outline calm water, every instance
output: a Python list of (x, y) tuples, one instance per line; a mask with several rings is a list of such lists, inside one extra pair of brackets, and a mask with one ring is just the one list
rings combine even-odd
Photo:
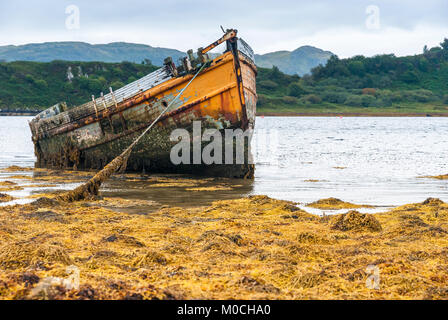
[[(123, 196), (150, 199), (169, 205), (206, 204), (213, 200), (240, 197), (249, 194), (265, 194), (276, 198), (307, 203), (323, 198), (336, 197), (351, 202), (384, 206), (389, 206), (421, 201), (431, 196), (448, 201), (448, 181), (417, 178), (418, 176), (448, 174), (448, 164), (446, 159), (448, 148), (448, 118), (375, 118), (361, 117), (357, 118), (319, 117), (258, 117), (253, 148), (256, 167), (256, 176), (253, 182), (234, 181), (241, 186), (231, 191), (201, 192), (193, 194), (182, 189), (164, 191), (145, 188), (144, 181), (140, 183), (128, 183), (117, 180), (109, 182), (106, 186), (106, 193)], [(30, 117), (0, 117), (0, 168), (12, 165), (33, 166), (34, 162), (33, 147), (27, 122)], [(319, 180), (314, 183), (306, 180)]]

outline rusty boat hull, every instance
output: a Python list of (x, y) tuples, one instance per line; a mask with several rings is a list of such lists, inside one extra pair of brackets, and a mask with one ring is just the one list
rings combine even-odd
[[(126, 149), (142, 131), (146, 129), (173, 100), (192, 78), (195, 70), (179, 75), (175, 65), (168, 61), (164, 67), (141, 79), (121, 89), (87, 103), (81, 106), (66, 110), (63, 104), (59, 104), (36, 116), (30, 123), (37, 160), (36, 167), (82, 169), (100, 169)], [(245, 145), (246, 156), (243, 163), (221, 164), (172, 164), (169, 153), (177, 142), (171, 141), (170, 136), (174, 129), (185, 129), (192, 134), (194, 121), (201, 121), (201, 130), (216, 129), (222, 131), (229, 129), (249, 130), (254, 128), (257, 98), (255, 80), (257, 71), (253, 58), (253, 52), (247, 44), (238, 38), (227, 40), (228, 50), (213, 60), (208, 59), (206, 68), (196, 78), (173, 105), (135, 147), (127, 162), (127, 171), (153, 173), (184, 173), (237, 178), (253, 178), (254, 167), (249, 160), (250, 136)]]

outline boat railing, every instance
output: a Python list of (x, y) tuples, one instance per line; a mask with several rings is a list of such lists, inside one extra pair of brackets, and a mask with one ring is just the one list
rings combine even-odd
[(42, 122), (37, 126), (40, 127), (42, 123), (42, 129), (47, 130), (78, 120), (85, 117), (90, 114), (96, 114), (114, 105), (134, 96), (140, 92), (143, 92), (156, 86), (172, 78), (172, 75), (166, 67), (163, 67), (117, 90), (101, 96), (88, 102), (58, 114), (50, 113), (44, 111), (40, 117), (39, 115), (31, 122)]

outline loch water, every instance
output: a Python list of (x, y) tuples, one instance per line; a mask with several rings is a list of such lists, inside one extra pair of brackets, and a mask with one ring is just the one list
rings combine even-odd
[[(421, 177), (448, 173), (447, 153), (448, 149), (448, 118), (418, 117), (257, 117), (252, 148), (256, 170), (254, 181), (237, 180), (228, 182), (237, 186), (231, 190), (220, 190), (209, 192), (193, 192), (180, 188), (161, 189), (146, 188), (144, 180), (129, 182), (124, 179), (114, 179), (105, 185), (104, 194), (129, 198), (148, 199), (164, 204), (182, 206), (207, 205), (213, 200), (237, 198), (252, 194), (264, 194), (275, 198), (294, 201), (305, 204), (322, 198), (335, 197), (349, 202), (386, 207), (422, 201), (429, 197), (436, 197), (448, 202), (448, 181)], [(0, 169), (13, 165), (29, 167), (34, 166), (34, 149), (28, 125), (29, 117), (0, 117)], [(30, 188), (20, 191), (20, 197), (36, 191)], [(6, 178), (7, 173), (1, 173), (0, 178)], [(211, 185), (222, 182), (209, 181)], [(73, 186), (58, 186), (63, 189)]]

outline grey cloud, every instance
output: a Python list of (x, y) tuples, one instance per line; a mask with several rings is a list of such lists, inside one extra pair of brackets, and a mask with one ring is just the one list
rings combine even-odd
[[(292, 1), (282, 0), (268, 0), (210, 1), (202, 0), (192, 1), (170, 0), (158, 1), (126, 0), (94, 1), (90, 0), (34, 1), (17, 0), (13, 1), (0, 0), (0, 32), (4, 41), (8, 40), (15, 43), (34, 42), (39, 41), (39, 35), (48, 42), (54, 34), (55, 40), (73, 40), (74, 36), (64, 30), (66, 17), (65, 6), (73, 4), (80, 7), (82, 29), (78, 32), (75, 40), (101, 42), (101, 38), (104, 33), (108, 34), (107, 40), (126, 41), (126, 33), (134, 40), (136, 34), (144, 41), (159, 39), (165, 35), (171, 38), (162, 41), (167, 46), (184, 48), (189, 42), (198, 43), (208, 36), (214, 37), (219, 32), (219, 25), (238, 28), (242, 34), (246, 34), (258, 43), (254, 47), (269, 47), (261, 41), (285, 43), (291, 38), (308, 37), (316, 33), (342, 28), (356, 32), (365, 32), (366, 9), (367, 5), (377, 5), (380, 9), (382, 27), (391, 27), (411, 31), (419, 25), (427, 25), (442, 29), (448, 27), (448, 1), (444, 0), (337, 0)], [(262, 34), (270, 34), (264, 40)], [(181, 36), (176, 39), (177, 31)], [(159, 43), (147, 43), (156, 46)], [(118, 35), (113, 39), (114, 34)]]

